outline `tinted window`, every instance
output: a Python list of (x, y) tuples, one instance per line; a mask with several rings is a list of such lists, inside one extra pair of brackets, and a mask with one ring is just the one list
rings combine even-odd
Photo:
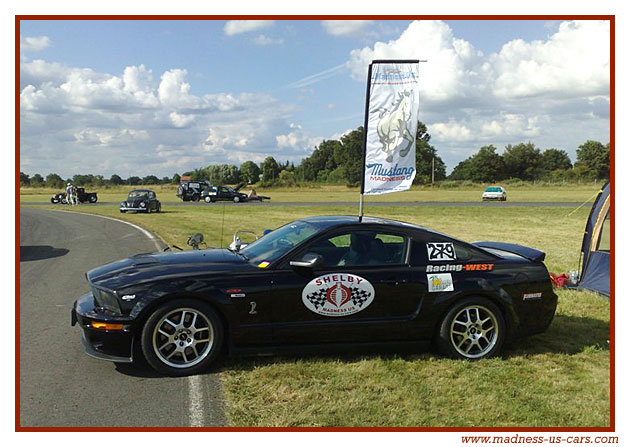
[(603, 224), (600, 235), (597, 247), (597, 251), (610, 251), (610, 217), (609, 213), (608, 213)]
[(313, 253), (321, 255), (326, 266), (355, 266), (378, 265), (402, 265), (404, 261), (406, 244), (406, 238), (399, 235), (373, 231), (354, 231), (340, 234), (316, 241), (306, 249), (309, 253)]

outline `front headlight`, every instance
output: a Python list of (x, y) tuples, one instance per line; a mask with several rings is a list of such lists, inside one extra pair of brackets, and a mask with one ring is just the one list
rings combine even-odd
[(123, 203), (122, 201), (120, 205), (123, 207), (126, 207), (127, 205), (125, 201), (123, 201)]
[(144, 201), (140, 203), (140, 207), (145, 207), (145, 202)]
[(96, 287), (92, 287), (92, 291), (94, 299), (97, 305), (98, 306), (110, 311), (117, 313), (121, 313), (120, 305), (118, 299), (114, 293)]

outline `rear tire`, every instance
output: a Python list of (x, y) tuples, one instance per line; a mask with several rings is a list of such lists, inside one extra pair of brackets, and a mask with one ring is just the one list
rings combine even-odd
[(194, 194), (191, 199), (195, 202), (199, 202), (200, 198), (201, 197), (197, 194)]
[(471, 360), (494, 357), (499, 354), (505, 341), (506, 327), (504, 316), (500, 309), (489, 299), (481, 297), (468, 297), (454, 304), (441, 322), (439, 332), (435, 342), (439, 351), (447, 357)]
[(212, 199), (208, 196), (206, 196), (204, 200), (207, 203), (211, 203)]
[(97, 196), (90, 196), (89, 201), (91, 203), (96, 203), (97, 201)]
[(240, 201), (240, 197), (236, 196), (233, 198), (233, 202), (235, 203), (239, 203)]
[(201, 301), (190, 299), (180, 299), (164, 304), (152, 313), (147, 320), (142, 330), (141, 337), (141, 343), (142, 351), (147, 361), (156, 371), (171, 376), (183, 376), (196, 374), (208, 368), (220, 353), (223, 340), (223, 327), (220, 319), (212, 307)]

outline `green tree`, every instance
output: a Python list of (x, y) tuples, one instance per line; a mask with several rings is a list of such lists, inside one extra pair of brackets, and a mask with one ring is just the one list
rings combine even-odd
[(20, 185), (24, 186), (28, 186), (30, 184), (30, 180), (29, 175), (22, 172), (20, 172)]
[(597, 141), (588, 140), (577, 148), (577, 161), (575, 165), (576, 169), (582, 172), (585, 177), (596, 179), (610, 179), (610, 142), (605, 145)]
[(44, 186), (44, 178), (39, 174), (34, 174), (30, 180), (30, 185), (35, 187), (39, 187)]
[(257, 183), (259, 181), (261, 172), (260, 168), (257, 164), (252, 161), (247, 161), (241, 164), (240, 169), (241, 179), (249, 184)]
[(179, 184), (181, 180), (181, 176), (177, 173), (176, 172), (173, 176), (172, 181), (173, 184)]
[(167, 176), (165, 176), (160, 180), (160, 184), (170, 184), (171, 182), (171, 178)]
[(540, 164), (541, 171), (545, 173), (549, 173), (553, 171), (560, 170), (567, 170), (572, 168), (572, 164), (570, 159), (568, 155), (565, 151), (553, 148), (545, 150), (541, 155)]
[(114, 174), (110, 177), (109, 182), (110, 184), (115, 185), (121, 185), (125, 183), (125, 182), (119, 175), (115, 174)]
[(261, 167), (262, 171), (262, 180), (266, 182), (273, 181), (279, 177), (280, 168), (275, 160), (272, 156), (268, 156), (263, 162)]
[(127, 184), (132, 185), (139, 185), (141, 182), (141, 178), (136, 176), (130, 176), (126, 181)]
[(342, 136), (340, 140), (341, 144), (334, 147), (333, 156), (336, 166), (328, 172), (329, 174), (336, 173), (337, 180), (334, 176), (329, 176), (329, 180), (336, 181), (343, 176), (348, 186), (355, 186), (361, 183), (363, 172), (364, 131), (362, 126)]
[(64, 180), (57, 174), (53, 173), (46, 175), (46, 186), (50, 188), (52, 188), (63, 189), (65, 184)]
[(457, 165), (449, 177), (454, 180), (469, 180), (479, 182), (495, 182), (505, 178), (505, 165), (502, 157), (496, 153), (497, 148), (492, 145), (488, 145), (482, 147), (474, 154)]
[(150, 176), (145, 176), (142, 180), (142, 184), (145, 185), (154, 185), (159, 184), (159, 179), (157, 176), (153, 175), (148, 175)]
[(442, 159), (437, 155), (437, 151), (433, 146), (429, 144), (431, 137), (427, 130), (426, 125), (418, 120), (417, 126), (416, 139), (416, 159), (415, 163), (416, 171), (416, 175), (413, 182), (415, 184), (426, 184), (431, 182), (432, 176), (433, 162), (435, 166), (434, 176), (436, 181), (442, 180), (446, 178), (446, 167)]
[(540, 177), (541, 171), (541, 154), (539, 148), (538, 150), (532, 142), (520, 143), (516, 145), (507, 145), (503, 154), (503, 159), (505, 163), (506, 175), (510, 178), (517, 178), (523, 180), (536, 180)]

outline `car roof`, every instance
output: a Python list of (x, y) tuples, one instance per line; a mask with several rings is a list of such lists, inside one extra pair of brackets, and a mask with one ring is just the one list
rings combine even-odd
[(134, 192), (154, 192), (153, 190), (149, 189), (134, 189), (129, 193)]
[(392, 226), (401, 228), (421, 230), (428, 230), (417, 225), (395, 220), (368, 216), (364, 216), (360, 222), (358, 216), (342, 215), (330, 215), (328, 216), (317, 216), (301, 219), (299, 220), (322, 228), (330, 228), (354, 224), (359, 224), (363, 225), (370, 224), (378, 224)]

